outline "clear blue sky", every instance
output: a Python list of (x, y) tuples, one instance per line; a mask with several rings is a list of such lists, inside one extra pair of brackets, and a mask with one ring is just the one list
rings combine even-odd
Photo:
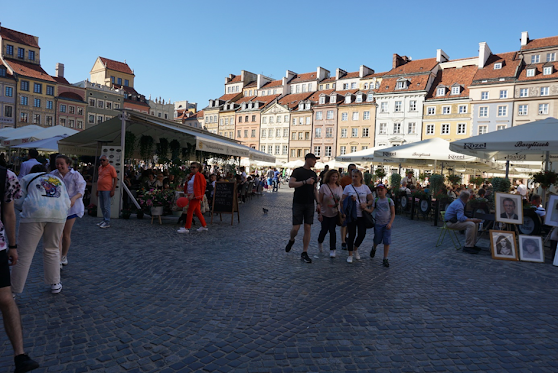
[(362, 63), (378, 72), (390, 70), (393, 52), (416, 59), (436, 57), (436, 49), (441, 48), (453, 59), (478, 56), (478, 43), (485, 40), (494, 53), (518, 50), (521, 31), (528, 31), (531, 39), (558, 35), (555, 25), (556, 11), (523, 1), (385, 1), (314, 1), (307, 0), (270, 2), (266, 1), (110, 1), (102, 0), (90, 2), (60, 0), (56, 2), (31, 0), (23, 2), (3, 2), (0, 12), (2, 26), (40, 37), (42, 67), (53, 76), (56, 62), (65, 63), (65, 76), (72, 83), (88, 78), (90, 69), (98, 56), (126, 62), (135, 72), (135, 89), (148, 97), (162, 97), (173, 101), (185, 99), (198, 104), (198, 110), (208, 105), (208, 99), (222, 96), (225, 77), (229, 74), (239, 74), (242, 69), (280, 79), (287, 69), (300, 73), (315, 71), (318, 65), (334, 73), (337, 67), (356, 72)]

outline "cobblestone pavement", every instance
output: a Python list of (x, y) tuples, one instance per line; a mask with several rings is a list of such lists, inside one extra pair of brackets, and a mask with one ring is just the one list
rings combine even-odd
[[(175, 219), (165, 219), (164, 225), (150, 224), (150, 219), (113, 220), (111, 229), (102, 230), (95, 226), (98, 219), (86, 216), (76, 222), (68, 266), (62, 271), (63, 291), (54, 296), (42, 281), (42, 251), (37, 252), (24, 293), (17, 300), (22, 315), (26, 351), (41, 362), (43, 372), (187, 372), (191, 371), (240, 372), (366, 372), (481, 371), (554, 372), (558, 370), (558, 268), (546, 264), (492, 260), (487, 249), (475, 256), (455, 250), (447, 238), (442, 248), (434, 248), (439, 230), (430, 223), (398, 216), (395, 221), (389, 269), (381, 266), (382, 249), (370, 260), (371, 234), (364, 239), (362, 260), (347, 264), (345, 251), (338, 250), (337, 259), (318, 253), (316, 239), (319, 227), (314, 224), (310, 253), (314, 263), (306, 264), (300, 260), (301, 234), (290, 254), (284, 251), (290, 227), (290, 203), (293, 193), (284, 186), (278, 193), (267, 194), (240, 205), (241, 223), (230, 226), (230, 214), (210, 226), (209, 232), (177, 235)], [(3, 331), (0, 335), (0, 367), (12, 371), (12, 351)], [(265, 216), (261, 207), (269, 208)]]

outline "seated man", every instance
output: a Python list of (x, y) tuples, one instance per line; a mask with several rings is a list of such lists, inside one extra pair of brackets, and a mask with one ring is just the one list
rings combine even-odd
[(446, 226), (451, 229), (460, 230), (465, 230), (465, 237), (466, 241), (463, 251), (472, 254), (476, 254), (481, 250), (475, 245), (478, 228), (477, 224), (481, 222), (481, 219), (469, 218), (464, 215), (464, 209), (470, 195), (468, 191), (460, 191), (459, 198), (452, 202), (446, 211), (445, 218)]
[(476, 201), (481, 202), (485, 202), (489, 201), (485, 198), (486, 192), (486, 190), (482, 188), (480, 189), (479, 189), (477, 193), (478, 194), (478, 198), (477, 196)]
[(405, 191), (407, 195), (410, 195), (411, 193), (411, 191), (408, 187), (407, 189), (407, 185), (406, 181), (403, 181), (401, 184), (401, 186), (399, 190), (401, 192)]

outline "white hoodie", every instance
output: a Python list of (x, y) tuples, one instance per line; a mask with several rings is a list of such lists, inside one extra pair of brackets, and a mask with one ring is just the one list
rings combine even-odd
[(65, 185), (61, 179), (51, 174), (41, 173), (33, 173), (25, 176), (20, 180), (21, 188), (21, 198), (15, 200), (15, 206), (20, 212), (21, 223), (32, 222), (42, 222), (65, 223), (71, 203)]

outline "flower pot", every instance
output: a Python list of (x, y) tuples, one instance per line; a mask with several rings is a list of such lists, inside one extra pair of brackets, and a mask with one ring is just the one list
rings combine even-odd
[(181, 210), (177, 211), (173, 211), (172, 214), (175, 217), (180, 217), (183, 213), (183, 211)]
[(137, 214), (137, 218), (139, 219), (143, 219), (144, 215), (144, 212), (142, 211), (138, 211)]
[(162, 206), (152, 206), (151, 209), (151, 215), (154, 216), (162, 216), (163, 214), (164, 207)]

